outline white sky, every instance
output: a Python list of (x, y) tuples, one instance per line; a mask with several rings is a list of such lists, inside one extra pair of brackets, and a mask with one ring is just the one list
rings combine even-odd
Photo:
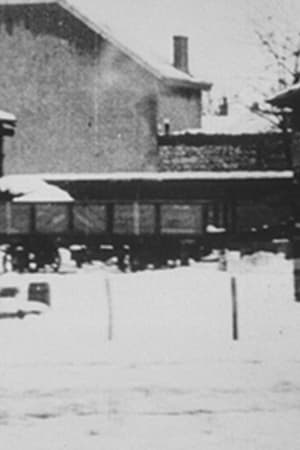
[(216, 96), (240, 94), (242, 98), (254, 100), (257, 95), (257, 91), (265, 90), (265, 85), (269, 85), (269, 78), (273, 70), (268, 73), (265, 69), (268, 57), (262, 50), (254, 31), (256, 26), (262, 30), (266, 28), (269, 16), (273, 17), (279, 37), (298, 31), (298, 23), (300, 33), (300, 0), (159, 0), (68, 0), (90, 15), (95, 20), (109, 25), (112, 29), (138, 43), (144, 43), (156, 53), (171, 61), (172, 57), (172, 35), (180, 33), (188, 35), (190, 39), (190, 68), (193, 73), (203, 79), (214, 82), (214, 92)]

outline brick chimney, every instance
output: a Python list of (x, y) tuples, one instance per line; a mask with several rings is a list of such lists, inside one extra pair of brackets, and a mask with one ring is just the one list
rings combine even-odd
[(186, 73), (189, 73), (188, 62), (188, 38), (185, 36), (178, 36), (178, 35), (173, 37), (173, 58), (174, 56), (173, 64), (175, 68), (182, 71)]

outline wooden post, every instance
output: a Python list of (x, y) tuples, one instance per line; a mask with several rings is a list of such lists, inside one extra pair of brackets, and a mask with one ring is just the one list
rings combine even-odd
[(229, 213), (228, 202), (226, 198), (223, 203), (223, 222), (222, 226), (224, 227), (227, 232), (228, 230), (229, 221), (228, 219)]
[(135, 235), (139, 235), (140, 233), (140, 208), (139, 203), (138, 201), (134, 201), (133, 206), (133, 231)]
[(235, 199), (232, 199), (231, 204), (231, 230), (230, 230), (232, 233), (236, 233), (238, 229), (238, 225), (237, 208), (237, 203)]
[(4, 166), (3, 168), (4, 162), (4, 158), (3, 141), (3, 128), (1, 124), (0, 129), (0, 177), (2, 177), (4, 173)]
[(31, 233), (35, 233), (36, 231), (36, 205), (32, 204), (31, 206), (30, 204), (30, 231)]
[(227, 270), (228, 262), (227, 263), (226, 249), (222, 249), (220, 250), (219, 263), (219, 270), (224, 271), (226, 271)]
[(155, 213), (155, 218), (154, 222), (155, 222), (154, 226), (155, 230), (154, 231), (156, 235), (156, 236), (160, 236), (161, 232), (161, 204), (157, 203), (156, 202), (154, 207), (155, 209), (154, 215)]
[(107, 234), (111, 235), (113, 234), (114, 222), (114, 204), (112, 203), (107, 203), (106, 206), (106, 232)]
[(203, 205), (202, 220), (202, 234), (205, 234), (206, 230), (209, 220), (209, 205), (210, 204), (206, 203)]
[(105, 287), (107, 299), (108, 313), (108, 340), (111, 341), (112, 341), (113, 337), (113, 310), (112, 299), (111, 288), (109, 278), (105, 278)]
[(294, 277), (294, 297), (296, 302), (300, 302), (300, 258), (294, 257), (294, 271), (293, 269)]
[(9, 234), (11, 233), (12, 229), (12, 219), (11, 202), (9, 201), (8, 200), (5, 204), (5, 209), (6, 233)]
[(68, 203), (70, 204), (66, 204), (67, 211), (68, 225), (68, 232), (73, 233), (74, 231), (74, 203)]
[(237, 292), (236, 279), (233, 275), (233, 277), (231, 277), (231, 286), (232, 306), (232, 333), (233, 340), (237, 340), (239, 339), (238, 320), (238, 311)]

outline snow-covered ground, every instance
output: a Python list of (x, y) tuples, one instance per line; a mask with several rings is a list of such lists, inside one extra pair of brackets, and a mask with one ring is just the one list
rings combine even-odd
[[(9, 286), (34, 280), (48, 281), (51, 288), (51, 308), (45, 315), (0, 321), (0, 422), (1, 444), (4, 449), (22, 448), (33, 450), (117, 450), (206, 449), (239, 450), (296, 448), (300, 438), (298, 420), (300, 408), (300, 305), (294, 301), (292, 263), (279, 255), (261, 254), (241, 259), (237, 254), (230, 254), (227, 272), (219, 271), (216, 263), (202, 263), (183, 268), (122, 274), (97, 264), (78, 269), (66, 262), (60, 274), (43, 273), (32, 275), (7, 274), (0, 276), (0, 286)], [(239, 341), (232, 341), (232, 314), (231, 279), (234, 275), (237, 285)]]

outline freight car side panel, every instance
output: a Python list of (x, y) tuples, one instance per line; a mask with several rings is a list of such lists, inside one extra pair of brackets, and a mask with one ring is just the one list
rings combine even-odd
[(26, 204), (15, 204), (7, 202), (8, 203), (0, 203), (0, 234), (29, 234), (31, 225), (30, 218), (30, 205)]
[(131, 234), (135, 235), (144, 234), (153, 234), (155, 230), (155, 208), (153, 204), (141, 204), (134, 202), (135, 203), (116, 204), (114, 208), (114, 219), (113, 232), (116, 234)]
[[(30, 229), (30, 205), (24, 204), (11, 204), (11, 214), (8, 222), (9, 232), (18, 234), (29, 233)], [(8, 208), (9, 210), (9, 205)]]
[(63, 233), (68, 231), (68, 224), (69, 226), (67, 205), (65, 204), (45, 203), (47, 204), (37, 204), (35, 208), (35, 231), (42, 233)]
[(201, 234), (204, 230), (204, 205), (196, 204), (192, 205), (184, 204), (163, 204), (161, 207), (161, 234)]
[(75, 232), (82, 232), (86, 234), (98, 234), (105, 233), (106, 229), (106, 209), (105, 205), (101, 204), (72, 204), (73, 210), (73, 227)]
[(280, 225), (281, 222), (286, 223), (292, 213), (290, 205), (283, 205), (279, 208), (277, 205), (254, 201), (248, 201), (246, 202), (238, 202), (236, 206), (236, 212), (237, 220), (236, 224), (237, 228), (237, 232), (246, 232), (254, 228), (261, 229), (266, 229)]
[(274, 202), (266, 203), (255, 200), (233, 201), (213, 201), (205, 200), (197, 202), (191, 200), (187, 202), (176, 201), (175, 203), (165, 200), (151, 202), (143, 201), (110, 202), (92, 203), (87, 202), (61, 203), (39, 203), (25, 204), (9, 202), (0, 203), (0, 233), (4, 239), (6, 235), (29, 235), (42, 234), (51, 236), (60, 235), (70, 242), (77, 239), (83, 240), (87, 237), (98, 240), (103, 235), (106, 241), (114, 236), (118, 239), (124, 236), (152, 236), (156, 238), (160, 236), (169, 239), (187, 237), (206, 235), (207, 225), (211, 225), (225, 230), (230, 233), (246, 233), (255, 227), (259, 232), (266, 226), (271, 228), (286, 223), (291, 216), (291, 205), (279, 205)]

